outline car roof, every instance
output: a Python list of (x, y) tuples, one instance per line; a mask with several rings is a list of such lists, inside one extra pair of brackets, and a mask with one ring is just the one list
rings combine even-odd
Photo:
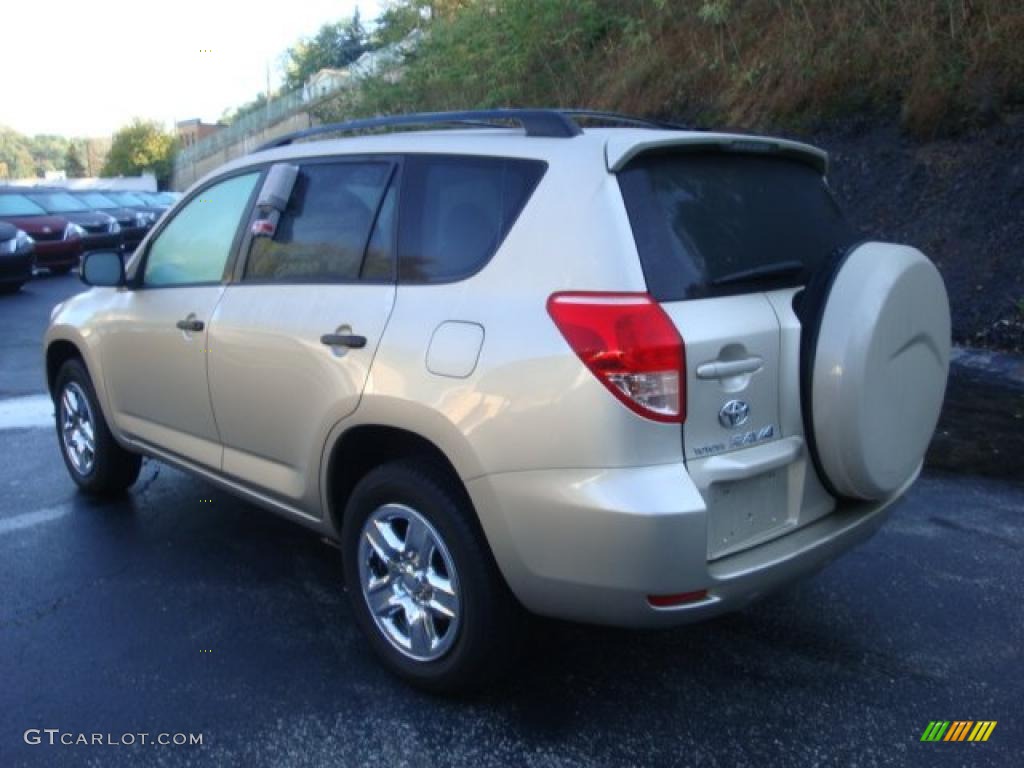
[(691, 147), (710, 146), (755, 151), (777, 151), (813, 165), (823, 172), (827, 169), (827, 153), (810, 145), (779, 138), (732, 133), (623, 127), (585, 128), (579, 135), (567, 139), (525, 135), (523, 131), (511, 128), (482, 128), (405, 131), (312, 140), (260, 150), (233, 160), (210, 173), (197, 183), (252, 166), (322, 157), (373, 154), (450, 154), (535, 159), (550, 162), (569, 162), (582, 159), (601, 160), (610, 171), (617, 171), (638, 154), (649, 150), (686, 146)]

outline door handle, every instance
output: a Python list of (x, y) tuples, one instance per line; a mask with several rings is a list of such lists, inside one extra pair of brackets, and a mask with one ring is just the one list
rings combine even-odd
[(348, 334), (325, 334), (320, 337), (321, 343), (331, 347), (345, 347), (357, 349), (362, 348), (366, 346), (367, 340), (365, 336)]
[(755, 372), (761, 369), (764, 363), (763, 359), (759, 356), (754, 355), (744, 359), (726, 361), (718, 360), (701, 364), (696, 368), (697, 379), (722, 379)]
[(177, 320), (176, 326), (178, 329), (186, 332), (202, 332), (205, 326), (202, 321), (193, 319)]

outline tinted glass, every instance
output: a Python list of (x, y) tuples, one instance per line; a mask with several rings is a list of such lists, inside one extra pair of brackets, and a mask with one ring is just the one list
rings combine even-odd
[(359, 279), (366, 247), (377, 212), (392, 172), (390, 163), (319, 163), (301, 167), (287, 207), (281, 215), (272, 237), (254, 236), (243, 279), (262, 281), (302, 282), (345, 282)]
[(545, 164), (538, 161), (495, 158), (412, 156), (407, 159), (403, 173), (399, 244), (400, 279), (405, 282), (438, 282), (455, 280), (476, 272), (490, 259), (507, 234), (544, 172)]
[(99, 193), (82, 193), (77, 196), (87, 205), (95, 209), (112, 209), (120, 206), (116, 202)]
[(144, 201), (131, 193), (117, 192), (112, 192), (108, 195), (120, 204), (125, 206), (148, 207)]
[(42, 208), (27, 198), (21, 195), (16, 195), (0, 194), (0, 215), (10, 215), (14, 216), (23, 215), (45, 215), (46, 211)]
[(388, 190), (380, 209), (362, 266), (361, 279), (369, 281), (394, 281), (394, 269), (395, 218), (397, 207), (397, 195), (394, 184)]
[(32, 200), (50, 212), (57, 213), (83, 211), (89, 210), (85, 205), (67, 193), (42, 193), (29, 196)]
[(182, 207), (155, 239), (150, 247), (145, 267), (144, 284), (154, 286), (217, 282), (221, 280), (241, 218), (245, 211), (259, 174), (251, 173), (232, 178), (209, 187)]
[(837, 248), (850, 246), (856, 239), (855, 233), (844, 219), (819, 171), (807, 164), (780, 157), (719, 153), (659, 154), (641, 156), (618, 175), (649, 291), (660, 302), (744, 292), (805, 283), (818, 264)]

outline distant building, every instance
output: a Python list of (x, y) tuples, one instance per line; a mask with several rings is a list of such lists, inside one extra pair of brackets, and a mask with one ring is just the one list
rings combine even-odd
[(181, 148), (186, 148), (191, 146), (202, 139), (222, 129), (224, 125), (220, 123), (204, 123), (199, 118), (195, 118), (176, 122), (176, 129)]
[(340, 69), (324, 68), (310, 76), (303, 87), (303, 101), (316, 101), (344, 87), (348, 84), (350, 77), (349, 69)]

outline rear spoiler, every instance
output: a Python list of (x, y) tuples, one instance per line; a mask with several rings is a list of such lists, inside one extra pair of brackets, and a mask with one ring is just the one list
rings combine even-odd
[(616, 172), (621, 170), (635, 157), (644, 153), (660, 150), (691, 151), (716, 151), (782, 155), (810, 165), (824, 175), (828, 169), (828, 156), (826, 152), (810, 145), (783, 139), (734, 134), (668, 131), (644, 131), (642, 137), (631, 131), (629, 135), (613, 136), (607, 140), (605, 149), (608, 171)]

